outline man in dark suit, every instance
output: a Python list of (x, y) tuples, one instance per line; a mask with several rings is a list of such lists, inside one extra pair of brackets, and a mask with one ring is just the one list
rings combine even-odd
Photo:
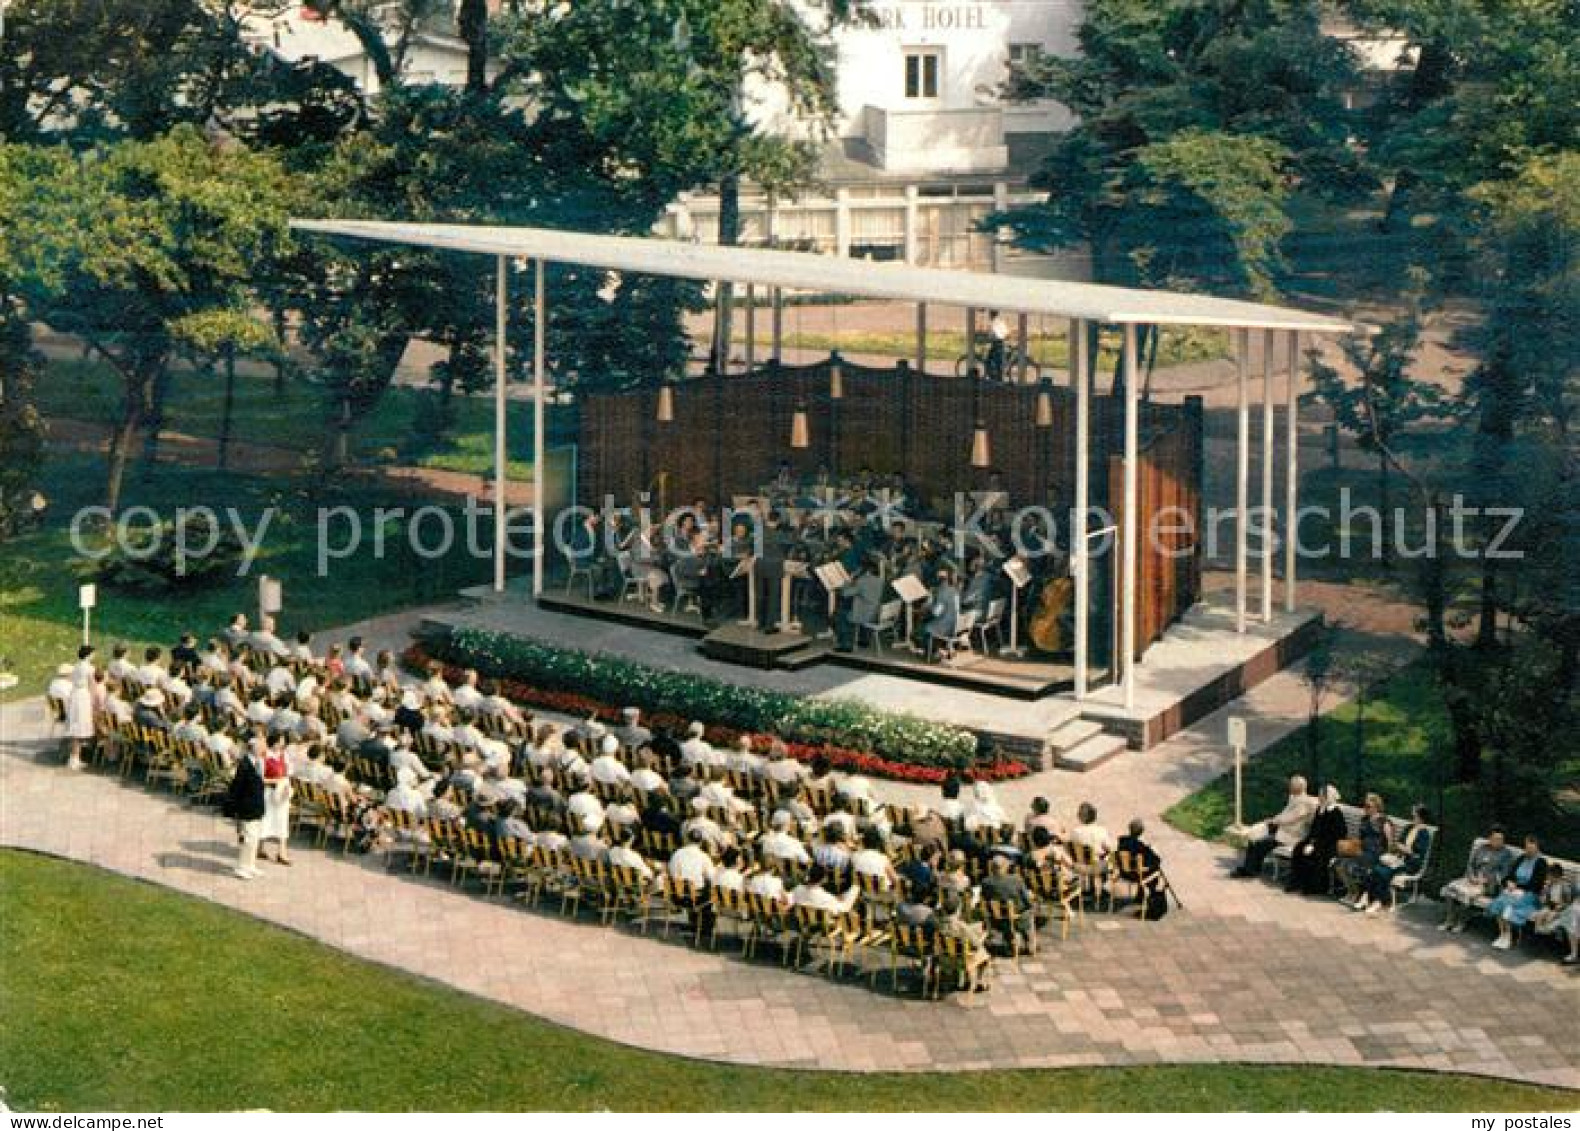
[(263, 758), (264, 739), (259, 735), (254, 735), (240, 760), (224, 801), (221, 814), (237, 822), (238, 844), (238, 861), (233, 873), (238, 879), (251, 880), (261, 874), (256, 865), (265, 805)]
[(171, 673), (190, 681), (201, 664), (201, 657), (195, 645), (195, 637), (190, 631), (181, 635), (179, 641), (170, 651)]
[(1031, 896), (1021, 876), (1012, 870), (1010, 861), (1006, 856), (995, 854), (990, 858), (989, 873), (980, 883), (980, 896), (985, 903), (995, 904), (1012, 917), (1013, 929), (1024, 938), (1029, 938), (1033, 923)]
[(1118, 839), (1116, 846), (1116, 858), (1124, 862), (1130, 870), (1123, 878), (1136, 881), (1138, 902), (1146, 902), (1146, 918), (1153, 919), (1161, 918), (1168, 908), (1159, 854), (1142, 839), (1145, 831), (1143, 822), (1138, 818), (1130, 820), (1127, 832)]
[(762, 537), (759, 556), (756, 566), (759, 626), (763, 632), (771, 634), (777, 632), (781, 615), (782, 582), (790, 543), (781, 515), (776, 511), (770, 511)]

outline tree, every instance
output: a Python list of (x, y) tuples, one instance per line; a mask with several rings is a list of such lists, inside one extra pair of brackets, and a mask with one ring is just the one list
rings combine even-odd
[(1335, 648), (1338, 626), (1336, 622), (1321, 621), (1313, 627), (1311, 644), (1299, 668), (1300, 679), (1307, 692), (1308, 708), (1308, 722), (1306, 728), (1308, 772), (1309, 780), (1315, 785), (1322, 781), (1320, 729), (1322, 710), (1337, 675)]
[[(1322, 31), (1316, 5), (1275, 0), (1092, 0), (1078, 29), (1078, 56), (1039, 55), (1013, 68), (1002, 92), (1010, 99), (1053, 99), (1077, 114), (1080, 123), (1059, 137), (1036, 183), (1050, 190), (1046, 203), (988, 218), (987, 224), (1008, 226), (1024, 245), (1041, 248), (1084, 246), (1090, 250), (1093, 278), (1104, 283), (1218, 290), (1269, 298), (1276, 288), (1282, 265), (1278, 246), (1290, 228), (1286, 210), (1292, 192), (1345, 196), (1366, 185), (1359, 159), (1348, 143), (1350, 117), (1341, 96), (1355, 69), (1347, 49)], [(1140, 343), (1154, 358), (1156, 340)]]
[[(1413, 375), (1410, 368), (1422, 342), (1425, 321), (1422, 303), (1427, 284), (1423, 272), (1413, 272), (1404, 299), (1404, 311), (1377, 331), (1352, 334), (1340, 343), (1350, 371), (1360, 376), (1355, 382), (1340, 370), (1314, 357), (1311, 366), (1314, 395), (1331, 409), (1337, 423), (1356, 437), (1358, 444), (1378, 458), (1379, 509), (1387, 522), (1393, 515), (1390, 470), (1393, 464), (1387, 453), (1399, 443), (1415, 439), (1418, 426), (1445, 420), (1450, 414), (1440, 384)], [(1382, 565), (1391, 561), (1390, 539), (1383, 538)]]
[[(859, 17), (857, 0), (810, 0), (796, 5), (777, 0), (588, 0), (517, 18), (503, 38), (503, 67), (540, 114), (584, 139), (589, 152), (642, 179), (660, 203), (703, 184), (717, 185), (720, 199), (719, 244), (739, 242), (739, 187), (747, 178), (778, 192), (807, 182), (816, 164), (816, 145), (838, 110), (829, 27)], [(713, 357), (719, 359), (730, 334), (731, 287), (720, 285)], [(788, 137), (774, 125), (788, 116), (799, 123), (807, 139)]]
[(246, 338), (251, 332), (250, 279), (284, 244), (293, 192), (276, 161), (232, 146), (214, 146), (195, 128), (181, 125), (162, 138), (97, 147), (78, 160), (58, 153), (38, 158), (18, 213), (18, 286), (34, 315), (60, 331), (76, 335), (113, 370), (121, 384), (121, 409), (110, 444), (105, 505), (113, 512), (118, 508), (126, 464), (138, 433), (154, 419), (171, 358), (201, 326), (205, 340)]
[(1482, 359), (1464, 387), (1464, 406), (1476, 427), (1473, 469), (1478, 501), (1487, 504), (1521, 503), (1546, 521), (1531, 524), (1523, 569), (1538, 578), (1518, 601), (1498, 597), (1489, 557), (1483, 574), (1479, 644), (1490, 646), (1495, 615), (1501, 606), (1546, 636), (1563, 656), (1555, 694), (1567, 700), (1580, 672), (1580, 496), (1573, 425), (1580, 400), (1580, 196), (1580, 151), (1528, 160), (1513, 178), (1479, 185), (1467, 194), (1476, 209), (1483, 317), (1460, 336)]
[(1354, 687), (1350, 779), (1351, 796), (1361, 798), (1365, 795), (1366, 777), (1365, 753), (1368, 710), (1383, 680), (1394, 674), (1395, 666), (1390, 660), (1375, 653), (1361, 651), (1348, 656), (1342, 665), (1344, 678)]
[[(32, 396), (40, 359), (32, 347), (29, 320), (16, 289), (17, 225), (0, 223), (0, 538), (12, 531), (29, 510), (43, 448), (45, 428)], [(20, 147), (0, 145), (0, 216), (16, 216), (25, 190), (38, 171), (28, 168), (36, 156)]]
[[(336, 214), (450, 222), (516, 224), (638, 234), (650, 230), (666, 202), (613, 155), (601, 155), (575, 121), (524, 112), (519, 102), (498, 91), (483, 96), (435, 86), (396, 87), (384, 91), (366, 128), (346, 138), (313, 177), (313, 196)], [(299, 300), (304, 341), (318, 354), (329, 409), (331, 457), (344, 458), (349, 429), (378, 403), (410, 341), (419, 336), (440, 345), (446, 354), (433, 373), (439, 395), (422, 420), (422, 443), (433, 443), (447, 426), (451, 392), (487, 388), (493, 379), (494, 265), (474, 256), (316, 242), (314, 255), (293, 260), (280, 291)], [(548, 276), (555, 340), (549, 359), (556, 384), (629, 385), (633, 372), (672, 373), (684, 368), (687, 346), (680, 315), (697, 293), (692, 285), (557, 264)], [(518, 341), (531, 333), (533, 312), (528, 287), (512, 284), (510, 319)]]
[(268, 137), (272, 143), (296, 145), (322, 141), (360, 114), (360, 98), (350, 80), (325, 64), (307, 63), (291, 68), (249, 48), (243, 37), (243, 17), (267, 18), (273, 9), (269, 0), (247, 4), (201, 0), (11, 0), (5, 11), (5, 49), (0, 52), (0, 138), (16, 142), (65, 142), (78, 147), (127, 137), (150, 140), (181, 124)]
[(1396, 78), (1363, 125), (1374, 160), (1392, 186), (1384, 223), (1395, 229), (1419, 228), (1441, 248), (1455, 245), (1460, 252), (1475, 233), (1471, 186), (1509, 178), (1530, 158), (1573, 150), (1580, 135), (1580, 66), (1576, 65), (1575, 27), (1580, 23), (1580, 5), (1571, 0), (1345, 0), (1344, 9), (1364, 30), (1404, 37), (1415, 61)]

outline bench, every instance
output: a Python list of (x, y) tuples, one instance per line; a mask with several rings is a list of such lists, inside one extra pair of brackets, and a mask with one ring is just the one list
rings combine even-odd
[[(1431, 868), (1442, 830), (1437, 826), (1425, 826), (1431, 834), (1427, 849), (1418, 868), (1407, 872), (1402, 870), (1393, 876), (1390, 888), (1390, 905), (1397, 906), (1399, 893), (1407, 890), (1409, 894), (1405, 904), (1413, 903), (1419, 896), (1421, 880)], [(1291, 846), (1278, 845), (1263, 864), (1264, 870), (1272, 868), (1274, 881), (1281, 880), (1290, 862), (1293, 850)], [(1338, 807), (1344, 817), (1346, 838), (1357, 839), (1364, 810), (1360, 807), (1341, 803)], [(1388, 817), (1388, 823), (1396, 840), (1401, 840), (1411, 823), (1398, 817)], [(1343, 858), (1335, 858), (1334, 866)]]
[[(1574, 861), (1547, 853), (1542, 853), (1551, 868), (1555, 865), (1561, 868), (1564, 876), (1580, 880), (1580, 862)], [(1484, 915), (1495, 897), (1482, 894), (1470, 901), (1468, 919)], [(1477, 838), (1472, 844), (1467, 856), (1466, 869), (1458, 876), (1446, 883), (1439, 893), (1441, 898), (1449, 885), (1461, 878), (1468, 872), (1470, 858), (1478, 848), (1485, 843), (1485, 838)]]

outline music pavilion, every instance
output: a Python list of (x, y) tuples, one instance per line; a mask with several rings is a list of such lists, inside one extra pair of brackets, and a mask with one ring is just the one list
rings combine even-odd
[[(1147, 747), (1244, 692), (1301, 653), (1317, 616), (1297, 606), (1295, 540), (1283, 538), (1282, 609), (1274, 606), (1274, 552), (1262, 552), (1250, 577), (1248, 514), (1275, 514), (1275, 435), (1283, 425), (1283, 515), (1297, 514), (1298, 389), (1305, 337), (1349, 332), (1350, 322), (1242, 300), (850, 260), (790, 251), (724, 247), (559, 230), (392, 222), (301, 220), (300, 232), (493, 257), (496, 275), (494, 577), (483, 624), (575, 647), (596, 644), (599, 627), (563, 614), (619, 622), (621, 634), (605, 642), (628, 652), (653, 632), (657, 662), (743, 683), (851, 695), (972, 726), (1021, 749), (1049, 746), (1061, 764), (1084, 769), (1125, 746)], [(580, 396), (575, 500), (586, 507), (631, 506), (657, 481), (667, 497), (645, 503), (656, 514), (698, 499), (720, 508), (764, 499), (775, 479), (799, 484), (779, 505), (791, 514), (834, 497), (804, 485), (847, 483), (851, 472), (903, 477), (932, 517), (952, 523), (956, 496), (1006, 496), (1009, 509), (1046, 507), (1059, 522), (1056, 590), (1066, 606), (1050, 654), (1026, 649), (1031, 611), (1058, 618), (1047, 576), (1005, 569), (998, 610), (980, 610), (969, 630), (918, 653), (907, 630), (928, 616), (925, 596), (885, 578), (883, 631), (863, 631), (853, 651), (837, 653), (822, 629), (832, 603), (827, 575), (812, 568), (784, 579), (782, 630), (766, 634), (732, 616), (719, 626), (668, 594), (656, 601), (638, 579), (601, 595), (556, 551), (532, 554), (529, 602), (507, 596), (506, 409), (509, 268), (530, 260), (534, 302), (531, 388), (534, 468), (544, 469), (549, 263), (750, 287), (771, 296), (773, 345), (766, 362), (745, 370)], [(1143, 401), (1136, 345), (1143, 327), (1217, 327), (1230, 332), (1238, 359), (1233, 598), (1205, 600), (1202, 589), (1203, 410), (1198, 399), (1172, 404)], [(995, 312), (1024, 336), (1028, 318), (1068, 325), (1074, 374), (1096, 372), (1085, 356), (1095, 328), (1120, 337), (1118, 380), (1102, 393), (1093, 378), (1021, 383), (928, 368), (925, 347), (930, 309), (936, 326), (943, 311)], [(854, 365), (836, 356), (816, 366), (779, 363), (784, 295), (851, 296), (915, 304), (917, 355), (886, 369)], [(1253, 415), (1260, 417), (1260, 499), (1253, 504), (1249, 471)], [(545, 515), (545, 475), (533, 475), (533, 512)], [(1259, 336), (1260, 374), (1251, 374), (1251, 336)], [(701, 649), (682, 648), (664, 632), (698, 639)], [(1092, 515), (1080, 533), (1068, 529), (1070, 515)]]

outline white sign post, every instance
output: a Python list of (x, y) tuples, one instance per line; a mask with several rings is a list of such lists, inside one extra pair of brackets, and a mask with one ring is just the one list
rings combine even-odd
[(79, 606), (82, 612), (82, 642), (85, 646), (90, 643), (90, 631), (91, 611), (96, 605), (96, 583), (86, 583), (79, 586)]
[(265, 616), (278, 613), (283, 608), (283, 596), (281, 582), (264, 575), (259, 577), (258, 600), (260, 626)]
[(1243, 765), (1246, 746), (1247, 730), (1245, 718), (1238, 716), (1230, 716), (1227, 721), (1228, 739), (1234, 755), (1234, 828), (1243, 830)]

